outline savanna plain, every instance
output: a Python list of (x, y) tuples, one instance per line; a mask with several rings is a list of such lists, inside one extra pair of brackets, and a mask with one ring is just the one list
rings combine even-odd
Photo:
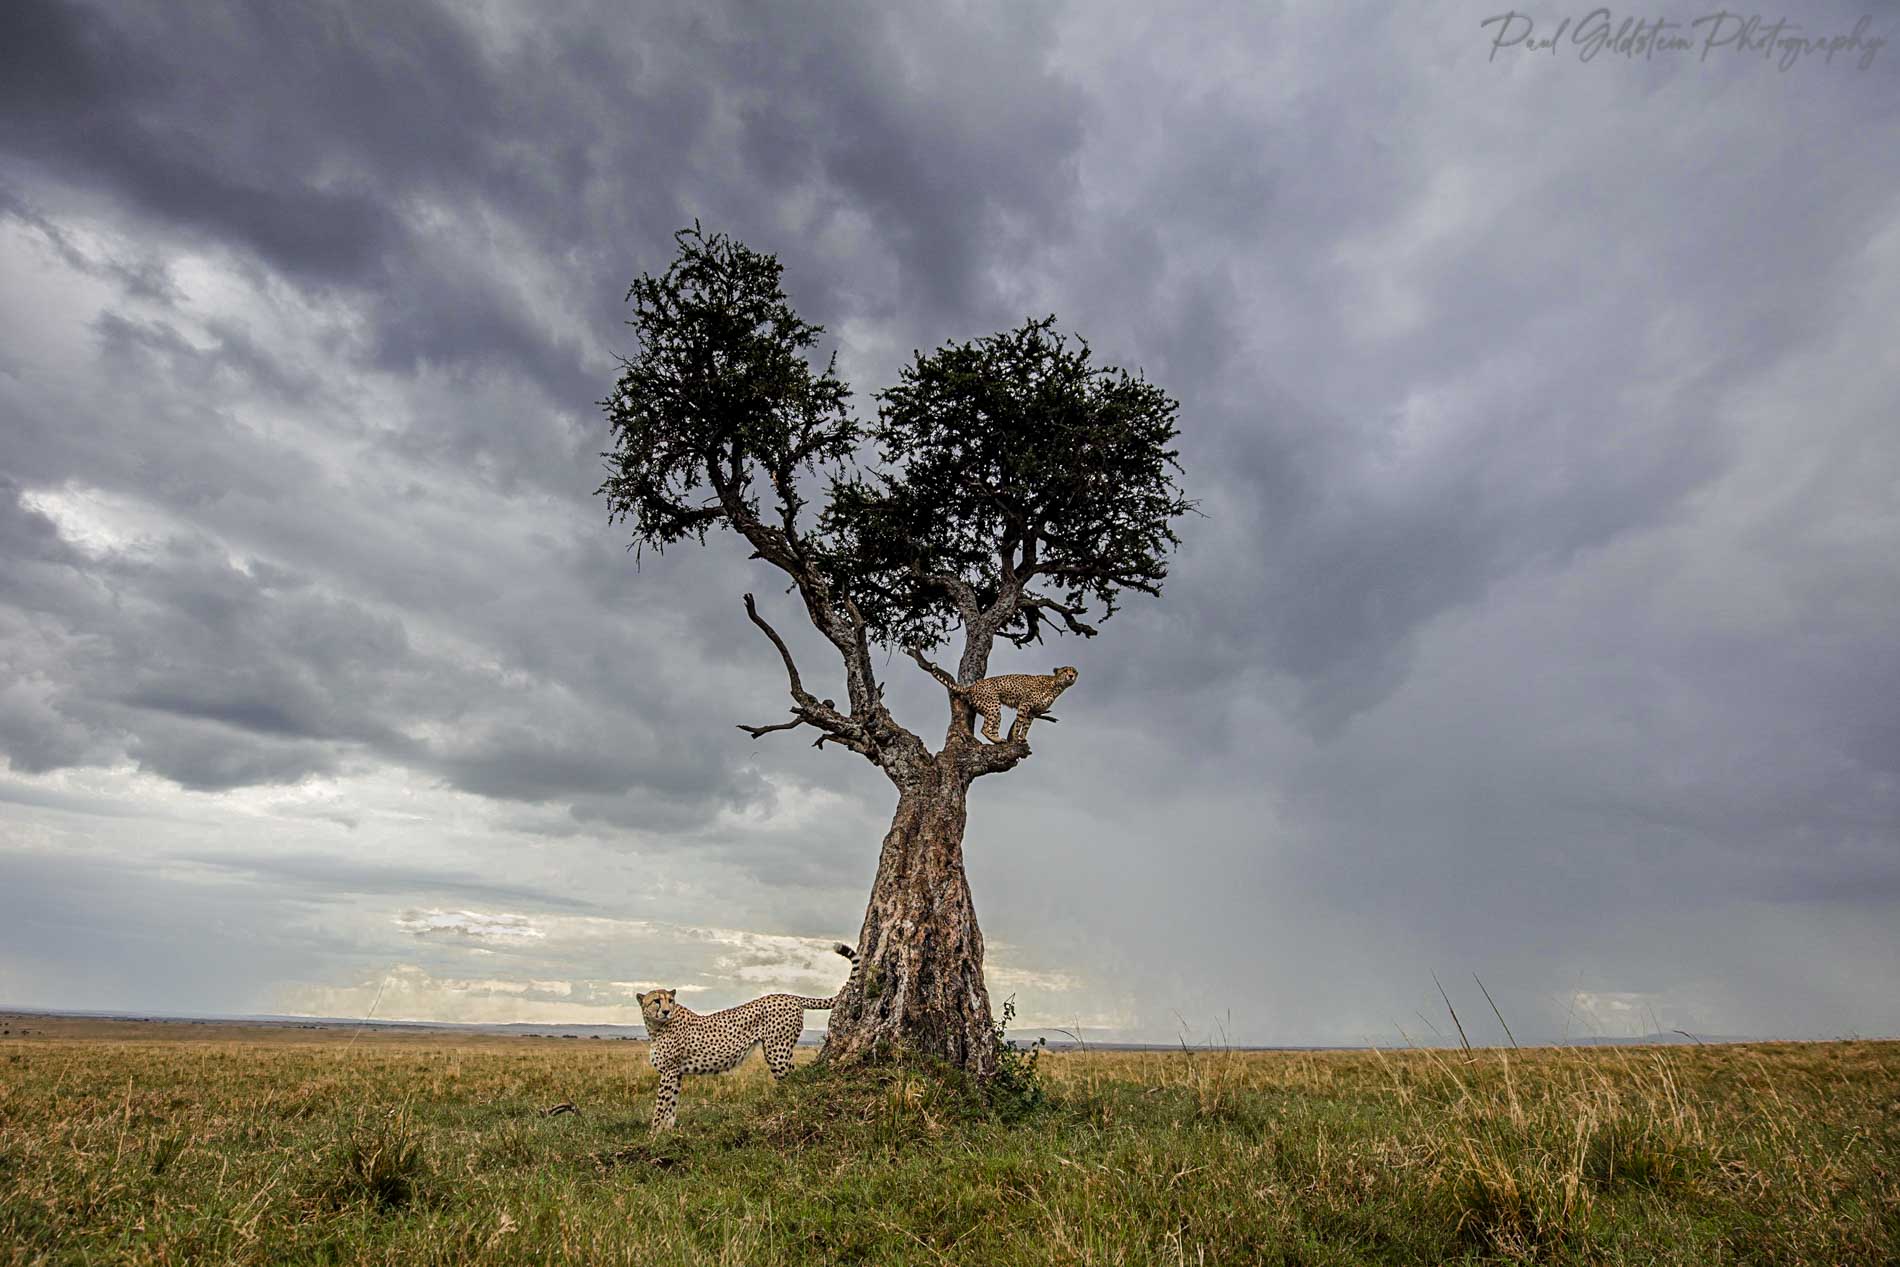
[(731, 1076), (689, 1080), (676, 1133), (648, 1133), (654, 1079), (641, 1042), (434, 1032), (85, 1021), (11, 1016), (0, 1039), (0, 1263), (270, 1263), (274, 1262), (696, 1264), (1669, 1263), (1888, 1264), (1900, 1262), (1900, 1042), (1345, 1052), (1046, 1052), (986, 1088), (918, 1069), (843, 1076), (805, 1063), (775, 1088), (757, 1055)]

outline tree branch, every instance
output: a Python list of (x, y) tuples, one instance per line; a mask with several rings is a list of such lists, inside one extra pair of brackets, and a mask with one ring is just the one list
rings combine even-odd
[(832, 700), (819, 700), (805, 689), (789, 649), (775, 629), (759, 615), (753, 596), (749, 593), (743, 597), (749, 618), (767, 635), (779, 652), (787, 672), (790, 692), (795, 701), (793, 721), (755, 727), (741, 724), (737, 727), (756, 738), (768, 733), (794, 728), (799, 725), (810, 725), (824, 732), (813, 746), (820, 746), (827, 738), (876, 761), (879, 748), (870, 729), (861, 719), (840, 714)]
[(1024, 579), (1038, 575), (1067, 580), (1094, 580), (1110, 583), (1118, 587), (1158, 597), (1159, 589), (1155, 584), (1136, 575), (1110, 567), (1081, 565), (1035, 564), (1024, 570)]
[(811, 725), (822, 731), (812, 744), (813, 748), (820, 748), (827, 741), (852, 749), (875, 760), (877, 755), (875, 747), (858, 741), (855, 737), (832, 732), (810, 718), (801, 716), (787, 722), (757, 726), (738, 724), (737, 728), (757, 739), (768, 733), (796, 728), (802, 725)]
[(975, 591), (965, 580), (950, 574), (927, 572), (913, 561), (909, 566), (913, 575), (921, 582), (933, 585), (951, 595), (967, 627), (978, 619), (978, 604)]
[[(845, 596), (845, 610), (841, 611), (828, 585), (800, 550), (792, 533), (760, 521), (737, 484), (725, 482), (715, 471), (710, 474), (730, 525), (754, 547), (756, 556), (783, 571), (798, 591), (813, 625), (838, 651), (844, 663), (851, 718), (862, 726), (874, 726), (895, 736), (900, 729), (884, 712), (865, 636), (863, 618)], [(772, 481), (779, 489), (782, 510), (787, 510), (797, 496), (788, 470)], [(772, 633), (773, 639), (784, 655), (784, 644)], [(754, 614), (754, 623), (764, 623)]]
[(1025, 737), (1017, 735), (1013, 726), (1010, 737), (1002, 743), (978, 743), (967, 746), (962, 753), (962, 761), (968, 777), (972, 779), (985, 775), (1009, 770), (1032, 754)]
[(755, 738), (761, 737), (767, 733), (795, 728), (800, 725), (806, 724), (803, 718), (795, 717), (793, 720), (781, 723), (757, 726), (750, 726), (743, 724), (738, 724), (736, 728), (740, 729)]
[[(597, 490), (596, 494), (607, 493), (619, 500), (620, 509), (610, 512), (610, 522), (633, 517), (643, 533), (662, 539), (676, 540), (689, 534), (698, 535), (722, 517), (719, 507), (689, 507), (666, 495), (664, 490), (650, 481), (629, 479), (624, 476), (610, 474)], [(642, 543), (637, 539), (628, 548)]]
[(799, 674), (788, 648), (778, 633), (758, 614), (753, 595), (747, 592), (744, 596), (744, 605), (750, 620), (765, 633), (779, 651), (789, 678), (791, 692), (796, 699), (805, 694)]
[(1084, 637), (1095, 637), (1099, 631), (1079, 618), (1088, 610), (1084, 606), (1066, 604), (1046, 597), (1025, 592), (1020, 601), (1020, 611), (1026, 618), (1026, 629), (1021, 635), (1007, 635), (1014, 644), (1020, 647), (1041, 639), (1038, 614), (1045, 611), (1060, 616), (1069, 631)]

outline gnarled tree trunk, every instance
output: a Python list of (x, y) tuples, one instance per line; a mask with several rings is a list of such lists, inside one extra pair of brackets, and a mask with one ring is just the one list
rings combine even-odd
[(908, 1055), (934, 1056), (983, 1077), (993, 1070), (996, 1045), (989, 999), (983, 976), (983, 944), (965, 874), (962, 847), (971, 772), (961, 744), (954, 743), (925, 764), (901, 786), (898, 807), (884, 843), (858, 946), (863, 965), (832, 1012), (822, 1060), (850, 1063)]

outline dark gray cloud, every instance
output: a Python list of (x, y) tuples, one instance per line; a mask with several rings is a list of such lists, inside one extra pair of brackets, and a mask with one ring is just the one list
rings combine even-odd
[[(348, 37), (340, 15), (308, 11), (312, 29), (281, 29), (267, 9), (239, 12), (202, 6), (183, 24), (83, 6), (32, 2), (16, 11), (5, 65), (8, 149), (63, 176), (97, 184), (139, 210), (206, 235), (252, 247), (278, 266), (329, 281), (362, 273), (397, 236), (399, 219), (367, 186), (323, 188), (310, 164), (325, 154), (308, 146), (309, 135), (287, 145), (272, 143), (268, 127), (295, 122), (294, 109), (248, 112), (249, 94), (283, 73), (282, 60), (258, 55), (277, 39), (322, 45), (326, 33)], [(401, 119), (386, 91), (387, 77), (369, 70), (330, 82), (329, 110), (309, 112), (310, 127), (330, 127), (339, 108), (362, 137), (387, 133), (366, 127), (381, 109)], [(443, 22), (429, 21), (432, 30), (403, 32), (418, 44), (439, 43), (437, 55), (448, 62), (461, 34)], [(311, 103), (294, 76), (272, 95), (285, 107)], [(427, 9), (409, 15), (434, 19)]]
[[(794, 298), (866, 393), (911, 351), (1050, 312), (1180, 396), (1192, 518), (1164, 600), (1135, 603), (1096, 640), (1007, 658), (1084, 672), (1030, 768), (978, 785), (968, 852), (989, 935), (1014, 968), (1097, 972), (1074, 1009), (1151, 1035), (1232, 1008), (1242, 1036), (1366, 1038), (1435, 998), (1427, 967), (1479, 972), (1546, 1036), (1575, 1025), (1578, 1005), (1659, 1009), (1726, 1032), (1900, 1027), (1876, 981), (1900, 894), (1900, 594), (1892, 583), (1896, 308), (1895, 60), (1778, 71), (1737, 58), (1490, 61), (1476, 15), (1363, 6), (1151, 13), (1018, 5), (935, 16), (843, 5), (819, 13), (579, 5), (506, 15), (432, 6), (194, 4), (172, 9), (16, 4), (0, 56), (0, 426), (0, 736), (12, 863), (49, 888), (69, 847), (79, 896), (126, 925), (99, 951), (15, 924), (0, 953), (81, 1000), (135, 988), (100, 984), (147, 927), (191, 941), (190, 923), (137, 913), (104, 857), (143, 857), (117, 824), (147, 815), (181, 910), (204, 915), (241, 889), (273, 904), (347, 897), (360, 921), (222, 984), (206, 940), (187, 952), (203, 999), (297, 979), (300, 954), (346, 985), (392, 947), (394, 910), (463, 902), (559, 912), (582, 900), (672, 922), (805, 935), (855, 920), (890, 800), (874, 773), (784, 734), (753, 741), (731, 727), (781, 716), (780, 672), (737, 604), (756, 591), (817, 681), (826, 650), (730, 539), (635, 562), (592, 498), (626, 282), (671, 257), (670, 232), (696, 217), (782, 256)], [(899, 659), (885, 671), (900, 711), (934, 733), (940, 694)], [(447, 980), (473, 946), (442, 940), (428, 971)], [(1859, 11), (1820, 4), (1809, 25), (1849, 31)], [(185, 847), (186, 822), (216, 827), (218, 852)]]

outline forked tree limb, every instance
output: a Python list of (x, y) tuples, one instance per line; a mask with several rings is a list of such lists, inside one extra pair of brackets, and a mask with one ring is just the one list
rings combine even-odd
[(806, 689), (788, 647), (780, 635), (758, 612), (753, 594), (747, 593), (744, 597), (744, 604), (749, 617), (767, 636), (779, 652), (787, 674), (789, 691), (795, 702), (792, 721), (758, 726), (739, 724), (738, 728), (756, 738), (772, 732), (809, 724), (823, 732), (813, 746), (820, 747), (828, 739), (875, 760), (878, 749), (867, 727), (855, 718), (839, 713), (831, 700), (819, 700)]
[[(787, 722), (768, 725), (754, 726), (737, 724), (737, 728), (756, 738), (772, 732), (792, 729), (802, 725), (817, 725), (802, 716)], [(811, 745), (815, 748), (821, 748), (823, 744), (828, 741), (858, 750), (850, 737), (823, 731)]]

